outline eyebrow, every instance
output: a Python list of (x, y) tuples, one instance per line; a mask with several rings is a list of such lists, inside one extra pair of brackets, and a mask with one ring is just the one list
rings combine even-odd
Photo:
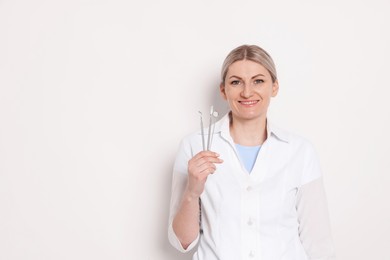
[[(266, 77), (262, 74), (258, 74), (254, 76), (253, 75), (252, 79), (257, 77), (260, 76)], [(235, 77), (236, 78), (241, 79), (243, 78), (233, 75), (229, 77), (229, 79)]]

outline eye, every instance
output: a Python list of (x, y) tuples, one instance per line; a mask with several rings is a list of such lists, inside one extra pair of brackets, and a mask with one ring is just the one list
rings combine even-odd
[(229, 83), (232, 85), (239, 85), (241, 82), (238, 80), (234, 80)]
[(259, 84), (264, 83), (264, 80), (260, 79), (256, 79), (255, 81), (254, 79), (254, 83), (255, 85)]

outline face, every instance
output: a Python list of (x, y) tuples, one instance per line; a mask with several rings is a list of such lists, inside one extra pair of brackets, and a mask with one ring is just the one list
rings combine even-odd
[(277, 94), (279, 86), (277, 81), (273, 82), (270, 74), (267, 69), (258, 63), (247, 60), (243, 60), (235, 62), (229, 66), (227, 74), (225, 79), (225, 83), (220, 86), (221, 95), (227, 101), (232, 112), (233, 118), (240, 121), (244, 120), (263, 119), (265, 120), (271, 97), (275, 97)]

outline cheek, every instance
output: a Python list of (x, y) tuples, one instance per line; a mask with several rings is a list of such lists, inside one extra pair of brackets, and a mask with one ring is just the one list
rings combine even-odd
[(265, 99), (271, 98), (273, 95), (273, 90), (272, 86), (273, 85), (269, 86), (263, 88), (258, 91), (258, 94), (264, 98)]
[(222, 93), (225, 100), (230, 100), (234, 97), (234, 93), (230, 90), (229, 89), (225, 89), (224, 93), (223, 91)]

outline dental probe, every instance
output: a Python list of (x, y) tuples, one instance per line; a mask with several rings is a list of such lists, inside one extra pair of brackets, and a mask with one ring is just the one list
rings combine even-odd
[(201, 133), (202, 143), (203, 151), (205, 151), (205, 145), (204, 132), (203, 121), (202, 117), (202, 113), (199, 111), (198, 110), (200, 117), (200, 121)]

